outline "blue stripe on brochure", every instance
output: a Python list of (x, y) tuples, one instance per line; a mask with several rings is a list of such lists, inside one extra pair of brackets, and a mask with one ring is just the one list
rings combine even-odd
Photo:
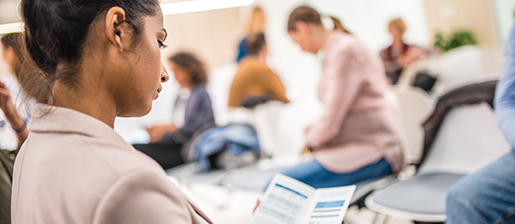
[(328, 218), (333, 217), (337, 217), (340, 215), (328, 215), (326, 216), (311, 216), (311, 218)]
[(317, 213), (330, 212), (337, 212), (342, 210), (340, 209), (334, 209), (330, 210), (316, 210), (313, 212)]
[(285, 189), (298, 195), (304, 198), (307, 198), (307, 196), (300, 193), (296, 191), (282, 185), (276, 183), (276, 187), (277, 186), (281, 188)]
[(346, 200), (342, 200), (342, 201), (323, 202), (321, 202), (317, 203), (316, 207), (315, 207), (316, 209), (321, 208), (329, 208), (342, 207), (344, 205), (345, 201)]

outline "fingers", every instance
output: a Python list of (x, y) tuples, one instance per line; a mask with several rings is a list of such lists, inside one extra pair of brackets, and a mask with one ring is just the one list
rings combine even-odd
[(164, 132), (161, 127), (155, 126), (154, 127), (148, 128), (147, 131), (149, 135), (150, 139), (150, 142), (156, 142), (160, 140), (164, 134)]
[(1, 88), (0, 86), (0, 96), (3, 96), (10, 97), (10, 91), (8, 89), (4, 88)]
[(254, 213), (255, 211), (259, 206), (260, 204), (260, 200), (257, 200), (256, 205), (253, 211)]

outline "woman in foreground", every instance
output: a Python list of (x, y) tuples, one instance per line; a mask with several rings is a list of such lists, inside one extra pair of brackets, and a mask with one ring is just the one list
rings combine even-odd
[(19, 153), (14, 166), (12, 205), (12, 223), (50, 223), (55, 224), (94, 223), (212, 223), (202, 211), (169, 180), (160, 166), (150, 158), (137, 151), (120, 137), (113, 129), (115, 116), (128, 117), (143, 116), (151, 110), (152, 101), (158, 97), (162, 83), (169, 79), (160, 60), (164, 41), (167, 35), (163, 25), (163, 16), (157, 0), (114, 0), (94, 1), (22, 0), (21, 7), (25, 26), (27, 49), (38, 66), (44, 71), (48, 92), (39, 100), (41, 104), (35, 105), (29, 127), (31, 133)]

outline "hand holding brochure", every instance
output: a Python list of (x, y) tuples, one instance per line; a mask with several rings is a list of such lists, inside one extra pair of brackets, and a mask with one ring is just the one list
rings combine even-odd
[(265, 193), (260, 204), (251, 219), (250, 224), (341, 224), (355, 189), (355, 185), (342, 187), (316, 189), (299, 181), (280, 174), (276, 174)]

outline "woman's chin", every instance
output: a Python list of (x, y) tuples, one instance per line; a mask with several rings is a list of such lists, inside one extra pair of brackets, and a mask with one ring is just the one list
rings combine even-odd
[(141, 117), (146, 115), (151, 112), (152, 107), (152, 103), (150, 102), (149, 104), (144, 106), (145, 107), (138, 107), (126, 110), (121, 111), (117, 116), (118, 117)]

